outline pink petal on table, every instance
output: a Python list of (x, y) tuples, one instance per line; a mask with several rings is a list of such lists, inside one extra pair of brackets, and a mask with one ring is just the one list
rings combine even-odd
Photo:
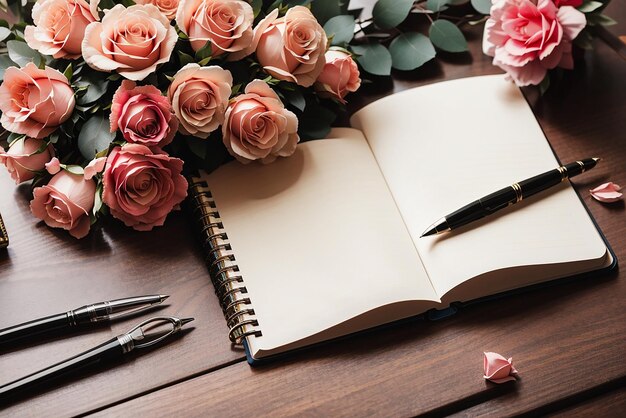
[(503, 383), (508, 381), (515, 380), (515, 376), (519, 372), (513, 367), (512, 358), (508, 358), (508, 359), (497, 353), (491, 352), (484, 352), (484, 378), (495, 383)]
[(608, 203), (617, 201), (621, 199), (623, 195), (619, 190), (621, 190), (621, 186), (611, 182), (602, 184), (595, 188), (590, 190), (591, 196), (597, 200), (603, 202)]

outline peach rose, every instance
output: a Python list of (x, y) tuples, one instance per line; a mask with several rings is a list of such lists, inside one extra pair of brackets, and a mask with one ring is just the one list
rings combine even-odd
[(81, 46), (86, 27), (92, 22), (99, 20), (97, 12), (97, 2), (91, 0), (92, 6), (84, 0), (39, 0), (33, 5), (32, 16), (35, 26), (26, 26), (24, 33), (24, 38), (30, 47), (46, 55), (50, 55), (57, 58), (75, 59), (81, 57)]
[(187, 182), (181, 174), (183, 161), (177, 158), (173, 158), (156, 148), (151, 149), (143, 145), (135, 144), (127, 144), (121, 147), (115, 147), (108, 156), (103, 177), (103, 201), (109, 208), (114, 217), (123, 221), (126, 225), (140, 231), (148, 231), (154, 227), (163, 225), (166, 217), (172, 210), (180, 204), (187, 194)]
[(175, 19), (179, 3), (179, 0), (135, 0), (135, 4), (152, 4), (156, 6), (169, 20)]
[(96, 186), (93, 181), (84, 179), (83, 175), (76, 175), (63, 170), (52, 177), (48, 184), (34, 189), (34, 197), (29, 206), (34, 216), (42, 220), (50, 227), (68, 230), (71, 235), (76, 238), (83, 238), (88, 234), (91, 223), (89, 213), (93, 208), (95, 197)]
[(172, 112), (171, 106), (167, 98), (155, 87), (151, 85), (138, 86), (132, 81), (124, 80), (113, 96), (110, 118), (110, 131), (114, 132), (119, 129), (122, 133), (125, 140), (131, 143), (138, 143), (150, 146), (163, 146), (169, 144), (172, 140), (178, 127), (178, 122)]
[(319, 76), (325, 64), (324, 54), (327, 46), (327, 38), (325, 32), (308, 8), (301, 6), (297, 6), (289, 9), (284, 17), (278, 18), (278, 9), (273, 11), (256, 26), (254, 33), (254, 38), (251, 48), (256, 51), (257, 58), (263, 67), (269, 74), (278, 79), (294, 82), (305, 87), (311, 86)]
[(106, 72), (117, 71), (120, 75), (135, 81), (143, 79), (155, 71), (157, 66), (168, 61), (178, 38), (176, 31), (167, 18), (153, 4), (135, 5), (125, 8), (122, 4), (118, 4), (106, 12), (101, 22), (93, 22), (87, 26), (82, 44), (83, 57), (89, 66), (97, 70)]
[(44, 141), (40, 139), (26, 138), (15, 141), (6, 152), (1, 146), (0, 149), (0, 163), (5, 165), (12, 178), (17, 184), (32, 179), (37, 171), (43, 170), (48, 162), (50, 162), (54, 154), (54, 148), (50, 144), (46, 146)]
[(327, 96), (337, 98), (341, 103), (346, 103), (344, 97), (350, 92), (355, 92), (360, 86), (361, 82), (360, 75), (357, 64), (355, 63), (350, 54), (339, 50), (328, 50), (325, 55), (326, 62), (321, 73), (318, 78), (315, 85), (321, 96)]
[(173, 107), (174, 112), (180, 123), (179, 129), (183, 134), (206, 138), (223, 123), (225, 112), (231, 92), (233, 80), (231, 73), (218, 66), (201, 67), (197, 64), (191, 62), (177, 72), (168, 90), (168, 97)]
[(2, 114), (0, 121), (3, 127), (8, 131), (39, 139), (48, 136), (70, 117), (75, 105), (74, 92), (63, 74), (53, 68), (47, 67), (40, 69), (33, 63), (28, 63), (24, 68), (10, 67), (5, 71), (4, 80), (0, 86), (0, 110)]
[(263, 164), (272, 162), (279, 156), (286, 157), (292, 155), (300, 138), (297, 133), (298, 125), (298, 120), (294, 113), (286, 109), (274, 91), (264, 82), (260, 80), (254, 80), (246, 86), (245, 93), (232, 99), (226, 112), (226, 121), (222, 128), (223, 141), (230, 154), (243, 164), (255, 160), (260, 160)]
[(209, 40), (212, 46), (212, 56), (218, 56), (225, 52), (234, 53), (229, 56), (228, 60), (239, 60), (248, 54), (241, 53), (244, 49), (248, 48), (253, 38), (253, 26), (254, 15), (252, 7), (247, 2), (238, 0), (181, 0), (176, 17), (177, 24), (182, 32), (188, 35), (192, 48), (197, 51), (204, 47)]
[(517, 85), (522, 86), (540, 84), (549, 69), (557, 67), (573, 69), (572, 42), (586, 25), (586, 19), (584, 14), (570, 6), (557, 7), (552, 0), (494, 0), (491, 10), (491, 15), (485, 25), (483, 40), (483, 52), (487, 55), (494, 57), (493, 64), (502, 68)]

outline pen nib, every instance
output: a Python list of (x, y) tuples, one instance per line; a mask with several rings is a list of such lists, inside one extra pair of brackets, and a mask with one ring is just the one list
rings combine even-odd
[(168, 297), (169, 299), (169, 295), (159, 295), (160, 299), (159, 303), (161, 303), (167, 299)]
[(194, 318), (184, 318), (180, 320), (181, 324), (181, 326), (193, 321), (194, 321)]

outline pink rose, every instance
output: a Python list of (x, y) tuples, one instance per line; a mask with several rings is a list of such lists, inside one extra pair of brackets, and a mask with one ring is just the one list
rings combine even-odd
[(233, 80), (231, 73), (218, 66), (201, 67), (197, 64), (190, 63), (177, 72), (168, 90), (168, 97), (173, 107), (174, 112), (180, 123), (179, 129), (183, 134), (206, 138), (223, 123), (226, 109), (231, 91)]
[(92, 160), (88, 164), (84, 169), (84, 176), (86, 180), (90, 180), (98, 173), (103, 171), (106, 163), (107, 157), (100, 157)]
[(168, 99), (155, 87), (151, 85), (138, 86), (132, 81), (124, 80), (113, 96), (110, 118), (110, 131), (114, 132), (119, 129), (122, 133), (125, 140), (131, 143), (137, 143), (149, 146), (163, 146), (169, 144), (174, 136), (178, 127), (178, 121), (174, 116)]
[(86, 27), (92, 22), (99, 20), (97, 13), (97, 4), (94, 8), (84, 0), (39, 0), (33, 5), (32, 16), (35, 26), (26, 26), (24, 34), (24, 38), (30, 47), (46, 55), (51, 55), (55, 58), (75, 59), (81, 57), (81, 46)]
[(298, 121), (294, 113), (286, 109), (274, 91), (264, 82), (260, 80), (254, 80), (246, 86), (245, 93), (232, 99), (226, 113), (226, 121), (222, 128), (223, 141), (230, 154), (243, 164), (255, 160), (260, 160), (263, 164), (272, 162), (279, 156), (286, 157), (292, 155), (300, 138), (297, 133)]
[(45, 146), (44, 141), (40, 139), (26, 138), (15, 141), (6, 153), (0, 146), (0, 163), (5, 165), (12, 178), (17, 184), (32, 179), (37, 171), (43, 170), (54, 154), (54, 148), (50, 145)]
[(177, 24), (182, 32), (188, 35), (192, 48), (197, 51), (204, 47), (209, 40), (212, 46), (212, 55), (217, 56), (227, 52), (231, 53), (228, 60), (237, 60), (246, 56), (241, 52), (249, 46), (253, 38), (253, 26), (254, 15), (252, 7), (247, 2), (238, 0), (181, 0), (176, 17)]
[(135, 4), (152, 4), (156, 6), (169, 20), (175, 19), (179, 3), (179, 0), (135, 0)]
[(484, 359), (483, 363), (484, 367), (484, 378), (496, 383), (502, 383), (515, 380), (515, 377), (518, 372), (513, 366), (512, 362), (512, 358), (507, 359), (499, 354), (492, 352), (484, 352)]
[(325, 55), (325, 64), (321, 73), (317, 79), (315, 86), (317, 91), (319, 91), (321, 96), (327, 96), (337, 98), (341, 103), (346, 103), (344, 97), (350, 92), (355, 92), (360, 86), (361, 80), (357, 64), (355, 63), (350, 54), (337, 50), (328, 50)]
[(101, 22), (93, 22), (87, 26), (82, 44), (83, 57), (89, 66), (99, 71), (109, 72), (116, 71), (121, 75), (132, 80), (142, 80), (155, 71), (157, 66), (168, 61), (178, 38), (176, 31), (167, 18), (153, 4), (135, 5), (125, 8), (122, 4), (118, 4), (106, 12)]
[(122, 147), (114, 147), (107, 159), (107, 163), (103, 178), (103, 201), (109, 208), (114, 217), (123, 221), (126, 225), (140, 231), (148, 231), (154, 227), (163, 225), (166, 217), (187, 196), (187, 182), (181, 174), (183, 161), (169, 156), (158, 149), (152, 150), (144, 145), (134, 144), (127, 144)]
[(0, 86), (0, 98), (1, 124), (8, 131), (25, 135), (35, 138), (42, 138), (48, 136), (70, 117), (75, 105), (74, 92), (63, 74), (53, 68), (47, 67), (40, 69), (33, 63), (28, 63), (24, 68), (10, 67), (5, 71), (4, 80)]
[(582, 5), (583, 1), (584, 0), (554, 0), (554, 2), (557, 7), (566, 6), (571, 6), (575, 8), (577, 8)]
[(52, 177), (48, 184), (34, 189), (34, 197), (29, 206), (34, 216), (42, 220), (50, 227), (68, 230), (71, 235), (76, 238), (83, 238), (88, 234), (91, 223), (89, 213), (93, 209), (96, 186), (94, 182), (85, 180), (83, 176), (72, 174), (63, 170)]
[(548, 69), (559, 67), (569, 69), (573, 68), (572, 49), (572, 41), (587, 24), (584, 14), (570, 6), (556, 7), (552, 0), (496, 0), (491, 8), (491, 16), (486, 23), (483, 39), (483, 53), (494, 57), (493, 63), (507, 72), (509, 77), (519, 86), (536, 85), (542, 81)]
[(256, 26), (254, 33), (254, 39), (250, 49), (255, 50), (259, 62), (268, 73), (278, 79), (294, 82), (305, 87), (311, 86), (319, 76), (325, 64), (324, 54), (326, 50), (327, 42), (326, 34), (308, 8), (301, 6), (297, 6), (289, 9), (284, 17), (278, 18), (278, 9), (273, 11)]

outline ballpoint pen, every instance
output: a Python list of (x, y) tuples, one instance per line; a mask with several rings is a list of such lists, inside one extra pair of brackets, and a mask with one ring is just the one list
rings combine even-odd
[(18, 392), (29, 389), (58, 377), (63, 376), (81, 368), (112, 361), (120, 358), (136, 349), (141, 349), (155, 345), (180, 331), (183, 326), (193, 320), (193, 318), (181, 318), (164, 316), (149, 319), (139, 324), (127, 332), (117, 336), (89, 350), (14, 381), (0, 386), (0, 403), (5, 401)]
[(70, 329), (83, 325), (106, 321), (133, 314), (150, 308), (161, 303), (169, 297), (168, 295), (150, 295), (144, 296), (132, 297), (102, 302), (84, 306), (76, 309), (23, 323), (0, 330), (0, 344), (35, 335), (52, 331), (58, 331)]
[(596, 166), (600, 158), (588, 158), (564, 165), (522, 181), (513, 184), (481, 198), (440, 219), (427, 228), (420, 237), (439, 234), (452, 230), (494, 213), (508, 206), (556, 185), (565, 180), (582, 173)]

